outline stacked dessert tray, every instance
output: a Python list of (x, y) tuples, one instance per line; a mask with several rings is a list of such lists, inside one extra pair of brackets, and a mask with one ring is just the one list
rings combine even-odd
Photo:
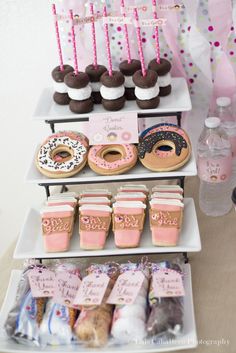
[[(125, 106), (121, 111), (125, 113), (130, 112), (136, 112), (139, 118), (148, 118), (170, 116), (176, 116), (178, 126), (181, 126), (182, 111), (183, 112), (191, 111), (192, 107), (186, 80), (180, 77), (178, 78), (172, 78), (172, 90), (171, 95), (161, 98), (160, 104), (157, 109), (139, 109), (135, 101), (126, 101)], [(70, 111), (68, 106), (59, 106), (52, 100), (53, 90), (49, 88), (43, 90), (33, 116), (33, 121), (43, 121), (50, 125), (52, 132), (55, 132), (55, 124), (63, 123), (88, 121), (88, 115), (86, 114), (75, 114)], [(102, 105), (100, 104), (94, 106), (93, 112), (89, 114), (90, 116), (94, 113), (102, 113), (106, 112)]]
[[(157, 254), (169, 254), (182, 253), (185, 260), (184, 270), (185, 274), (184, 279), (185, 296), (184, 305), (184, 331), (181, 336), (162, 344), (152, 343), (110, 347), (103, 348), (102, 352), (118, 352), (122, 351), (133, 352), (162, 352), (193, 348), (197, 346), (197, 341), (192, 294), (191, 273), (190, 265), (188, 263), (188, 252), (198, 252), (202, 249), (195, 207), (193, 199), (188, 198), (184, 200), (185, 205), (183, 225), (179, 243), (176, 247), (152, 247), (150, 232), (147, 219), (144, 229), (140, 246), (132, 249), (117, 249), (109, 236), (104, 250), (89, 251), (80, 249), (78, 238), (78, 224), (76, 224), (69, 251), (61, 253), (46, 253), (43, 248), (40, 218), (40, 206), (38, 209), (32, 208), (28, 211), (23, 224), (14, 254), (14, 259), (33, 259), (42, 260), (65, 258), (90, 258), (92, 264), (92, 257), (106, 257), (113, 260), (112, 256), (129, 255), (136, 255)], [(26, 182), (37, 184), (45, 188), (47, 197), (50, 196), (50, 187), (55, 185), (62, 186), (62, 191), (66, 190), (66, 185), (106, 183), (127, 181), (168, 180), (176, 179), (184, 189), (184, 177), (197, 175), (196, 162), (193, 153), (191, 158), (187, 164), (177, 171), (160, 173), (148, 171), (139, 164), (128, 173), (115, 176), (101, 176), (86, 168), (77, 175), (66, 179), (50, 179), (45, 177), (38, 172), (35, 165), (33, 156), (26, 178)], [(178, 125), (181, 125), (182, 112), (191, 110), (191, 102), (186, 81), (182, 78), (174, 78), (173, 83), (173, 91), (171, 95), (162, 99), (159, 109), (153, 110), (139, 110), (134, 102), (127, 102), (123, 112), (135, 111), (140, 118), (170, 116), (176, 116)], [(88, 120), (88, 115), (77, 115), (70, 112), (68, 107), (56, 106), (52, 99), (52, 93), (51, 89), (45, 89), (40, 98), (33, 119), (37, 121), (44, 121), (49, 124), (53, 133), (55, 129), (55, 124), (69, 122), (79, 122)], [(34, 348), (18, 344), (8, 339), (3, 328), (8, 313), (14, 302), (21, 272), (13, 270), (11, 276), (8, 289), (0, 314), (0, 352), (30, 352), (41, 351), (40, 348)], [(85, 348), (81, 346), (60, 347), (46, 347), (43, 352), (69, 352), (73, 351), (82, 352), (91, 351), (91, 348)], [(95, 107), (94, 113), (104, 112), (103, 107)], [(101, 351), (101, 349), (93, 349), (93, 351)]]

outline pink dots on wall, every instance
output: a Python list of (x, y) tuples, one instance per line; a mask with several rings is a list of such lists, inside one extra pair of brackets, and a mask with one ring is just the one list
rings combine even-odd
[(234, 51), (230, 51), (229, 53), (232, 57), (234, 55)]
[(118, 26), (117, 29), (118, 32), (122, 31), (122, 27), (120, 26)]
[(214, 44), (215, 47), (219, 47), (220, 45), (221, 44), (217, 41), (215, 41)]
[(209, 30), (210, 32), (214, 30), (213, 26), (209, 26), (208, 28), (208, 32)]

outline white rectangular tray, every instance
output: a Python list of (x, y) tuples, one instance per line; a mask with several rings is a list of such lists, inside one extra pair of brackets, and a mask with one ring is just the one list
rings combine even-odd
[(140, 247), (136, 248), (123, 249), (119, 249), (115, 247), (113, 235), (109, 234), (106, 244), (105, 249), (91, 251), (80, 249), (79, 243), (78, 226), (78, 222), (76, 223), (69, 251), (57, 253), (45, 253), (43, 245), (43, 238), (41, 228), (41, 219), (39, 210), (34, 209), (30, 209), (27, 214), (26, 218), (20, 233), (14, 254), (14, 259), (37, 258), (80, 257), (104, 256), (119, 255), (162, 253), (191, 252), (197, 252), (201, 250), (201, 243), (195, 207), (193, 199), (187, 198), (184, 201), (185, 205), (182, 229), (178, 246), (174, 247), (156, 247), (152, 245), (151, 234), (148, 220), (146, 221)]
[(185, 349), (189, 349), (197, 347), (197, 338), (193, 302), (191, 276), (191, 268), (189, 264), (184, 266), (184, 271), (185, 275), (184, 279), (185, 293), (186, 294), (184, 302), (184, 332), (180, 337), (167, 343), (161, 345), (147, 343), (142, 345), (135, 344), (129, 345), (110, 347), (105, 347), (101, 349), (97, 349), (85, 348), (81, 346), (77, 346), (71, 347), (72, 346), (48, 347), (43, 350), (18, 344), (7, 337), (3, 327), (8, 314), (14, 303), (18, 284), (21, 276), (21, 271), (17, 270), (12, 271), (8, 288), (3, 305), (2, 306), (0, 314), (0, 352), (12, 353), (19, 352), (23, 353), (26, 352), (42, 352), (46, 353), (57, 352), (63, 352), (67, 353), (74, 352), (82, 353), (93, 352), (117, 352), (140, 353), (155, 353), (173, 351)]
[[(135, 101), (127, 101), (122, 111), (127, 112), (136, 112), (141, 114), (150, 113), (169, 113), (189, 111), (192, 109), (192, 106), (188, 88), (185, 78), (172, 78), (172, 92), (169, 96), (165, 97), (161, 97), (160, 104), (157, 109), (153, 109), (143, 110), (139, 109)], [(56, 104), (53, 100), (53, 88), (45, 88), (40, 97), (35, 111), (33, 115), (33, 120), (38, 121), (45, 120), (49, 121), (54, 120), (74, 120), (80, 118), (84, 118), (94, 113), (102, 113), (106, 112), (102, 105), (95, 105), (92, 113), (82, 114), (75, 114), (70, 111), (68, 106), (61, 106)]]
[(26, 182), (38, 184), (57, 185), (66, 184), (66, 185), (104, 182), (105, 183), (110, 181), (111, 182), (128, 180), (132, 181), (139, 180), (143, 180), (163, 178), (173, 178), (183, 176), (193, 176), (197, 175), (196, 161), (193, 151), (189, 161), (187, 164), (178, 170), (169, 172), (153, 172), (149, 170), (142, 166), (142, 164), (138, 161), (137, 165), (128, 172), (124, 174), (118, 175), (113, 175), (109, 176), (99, 175), (94, 172), (87, 166), (74, 176), (69, 178), (63, 178), (57, 179), (49, 178), (41, 174), (38, 170), (35, 165), (35, 158), (36, 152), (35, 152), (25, 178)]

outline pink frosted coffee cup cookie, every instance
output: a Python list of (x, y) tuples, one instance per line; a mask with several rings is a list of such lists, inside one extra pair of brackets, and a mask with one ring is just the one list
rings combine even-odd
[(147, 198), (145, 194), (142, 192), (120, 192), (115, 196), (115, 200), (118, 201), (140, 201), (144, 203), (146, 203)]
[(79, 200), (79, 206), (86, 205), (86, 204), (95, 205), (105, 205), (110, 206), (111, 202), (109, 198), (105, 197), (84, 197)]
[(79, 208), (79, 212), (80, 216), (79, 219), (79, 225), (80, 245), (81, 249), (88, 250), (94, 250), (103, 249), (105, 245), (106, 239), (109, 231), (111, 220), (111, 214), (112, 210), (109, 206), (103, 205), (93, 205), (84, 205)]
[(140, 242), (141, 235), (143, 228), (145, 216), (145, 212), (146, 206), (143, 202), (139, 201), (119, 201), (113, 204), (113, 228), (115, 241), (115, 245), (119, 248), (129, 248), (138, 247)]
[(183, 211), (184, 204), (179, 200), (173, 199), (165, 200), (161, 200), (154, 199), (150, 201), (151, 210), (150, 208), (150, 224), (152, 235), (152, 241), (154, 246), (176, 246), (178, 242), (181, 228), (182, 225)]
[(73, 231), (73, 227), (74, 209), (68, 205), (62, 206), (52, 206), (46, 207), (41, 210), (43, 239), (44, 246), (45, 252), (60, 252), (67, 251), (69, 247), (70, 239)]

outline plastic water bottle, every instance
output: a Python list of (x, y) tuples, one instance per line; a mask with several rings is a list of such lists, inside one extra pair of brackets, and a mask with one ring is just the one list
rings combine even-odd
[(198, 173), (200, 180), (199, 203), (201, 209), (206, 215), (213, 216), (220, 216), (228, 213), (232, 207), (231, 194), (232, 190), (231, 185), (232, 161), (231, 145), (228, 137), (224, 130), (220, 126), (220, 119), (216, 117), (210, 117), (205, 120), (205, 126), (200, 136), (198, 143)]
[(217, 106), (216, 109), (215, 116), (219, 117), (221, 121), (221, 125), (224, 129), (228, 136), (231, 144), (231, 146), (233, 157), (232, 178), (232, 183), (234, 187), (236, 184), (236, 122), (232, 107), (231, 99), (228, 97), (218, 97), (216, 101)]

